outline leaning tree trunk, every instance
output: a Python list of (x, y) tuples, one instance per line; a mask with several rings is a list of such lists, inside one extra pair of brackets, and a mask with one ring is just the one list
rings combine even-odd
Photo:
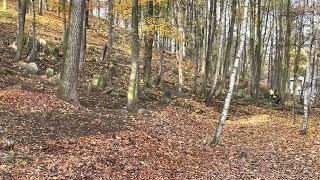
[[(229, 89), (225, 102), (220, 120), (219, 121), (215, 130), (213, 141), (214, 144), (219, 144), (220, 140), (220, 136), (222, 132), (223, 127), (227, 118), (227, 116), (229, 109), (235, 83), (237, 72), (241, 55), (244, 49), (244, 42), (246, 34), (246, 32), (243, 28), (241, 33), (239, 49), (237, 52), (231, 76), (230, 78)], [(245, 27), (247, 16), (248, 16), (247, 11), (247, 0), (245, 0), (244, 9), (244, 19), (243, 19), (241, 24), (241, 28)]]
[(17, 0), (17, 15), (18, 13), (17, 19), (18, 17), (17, 23), (17, 27), (16, 42), (17, 50), (15, 59), (18, 61), (20, 61), (22, 57), (23, 46), (24, 36), (25, 19), (26, 11), (26, 4), (27, 6), (26, 0)]
[(28, 57), (28, 61), (34, 61), (36, 57), (37, 49), (36, 33), (36, 17), (35, 4), (34, 0), (32, 0), (32, 11), (33, 15), (32, 30), (32, 44), (33, 44), (31, 52)]
[[(145, 46), (144, 51), (144, 83), (146, 87), (148, 87), (150, 86), (151, 74), (151, 64), (152, 58), (153, 40), (153, 33), (146, 32), (144, 36), (144, 42)], [(148, 1), (147, 13), (146, 18), (151, 18), (153, 15), (153, 1)], [(148, 22), (145, 24), (148, 25)]]
[(85, 11), (86, 0), (74, 0), (72, 8), (69, 31), (68, 36), (68, 40), (65, 57), (64, 56), (64, 61), (61, 78), (58, 89), (58, 94), (64, 99), (69, 102), (73, 103), (78, 104), (78, 99), (76, 90), (77, 86), (78, 77), (79, 69), (79, 63), (81, 46), (81, 42), (83, 30), (83, 25), (84, 21), (83, 19)]
[(129, 81), (129, 85), (127, 98), (128, 98), (127, 104), (127, 108), (130, 109), (134, 108), (137, 99), (138, 85), (139, 73), (138, 75), (139, 61), (139, 48), (140, 50), (139, 43), (139, 19), (138, 14), (139, 16), (139, 11), (138, 0), (132, 0), (132, 32), (131, 53), (131, 72)]

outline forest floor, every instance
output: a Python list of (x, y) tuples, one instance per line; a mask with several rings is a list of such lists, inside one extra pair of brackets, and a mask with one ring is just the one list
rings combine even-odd
[[(36, 61), (40, 68), (39, 74), (33, 76), (20, 74), (12, 75), (0, 75), (0, 179), (194, 179), (320, 179), (320, 127), (319, 110), (314, 109), (310, 121), (310, 127), (307, 136), (299, 135), (299, 125), (303, 117), (298, 115), (297, 126), (292, 126), (289, 110), (279, 110), (262, 103), (254, 104), (236, 97), (232, 102), (229, 119), (224, 128), (221, 145), (215, 146), (210, 144), (215, 126), (223, 105), (223, 100), (216, 99), (212, 107), (205, 106), (203, 100), (193, 95), (186, 89), (184, 94), (177, 96), (174, 92), (176, 81), (175, 58), (169, 54), (165, 54), (165, 78), (173, 92), (172, 100), (162, 98), (162, 92), (156, 86), (146, 90), (135, 111), (125, 110), (126, 99), (125, 95), (130, 63), (125, 45), (117, 45), (117, 51), (113, 56), (117, 71), (111, 86), (115, 89), (111, 94), (101, 91), (87, 91), (84, 84), (97, 72), (101, 66), (97, 60), (101, 53), (101, 47), (104, 42), (104, 36), (95, 32), (94, 26), (88, 33), (89, 44), (87, 60), (79, 87), (80, 106), (74, 106), (55, 97), (55, 85), (43, 75), (47, 67), (58, 68), (52, 59), (42, 54)], [(13, 6), (8, 13), (0, 13), (0, 38), (7, 39), (0, 46), (0, 59), (1, 67), (19, 71), (14, 60), (15, 52), (10, 46), (15, 38), (15, 21)], [(40, 38), (61, 41), (61, 19), (50, 12), (39, 19), (38, 27)], [(192, 82), (190, 63), (186, 62), (186, 87)], [(26, 26), (30, 27), (30, 18)], [(49, 17), (50, 21), (46, 21), (45, 17)], [(157, 66), (156, 58), (153, 63)]]

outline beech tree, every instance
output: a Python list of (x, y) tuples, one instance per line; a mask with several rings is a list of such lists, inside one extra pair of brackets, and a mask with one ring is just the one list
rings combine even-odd
[(76, 91), (78, 78), (79, 69), (79, 65), (81, 45), (82, 36), (83, 30), (84, 16), (86, 5), (86, 0), (74, 0), (71, 10), (71, 15), (69, 31), (67, 38), (68, 38), (67, 42), (66, 52), (64, 56), (63, 69), (62, 67), (61, 78), (58, 89), (58, 93), (61, 97), (70, 102), (76, 104), (80, 102), (78, 102), (77, 89)]

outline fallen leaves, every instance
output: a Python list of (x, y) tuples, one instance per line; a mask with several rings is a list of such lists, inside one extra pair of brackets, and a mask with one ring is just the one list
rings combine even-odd
[(10, 89), (6, 89), (8, 90), (1, 90), (0, 93), (0, 105), (5, 107), (12, 108), (17, 111), (21, 113), (49, 112), (54, 111), (70, 112), (74, 111), (78, 108), (66, 102), (61, 100), (56, 97), (55, 96), (42, 93), (30, 92), (22, 90)]

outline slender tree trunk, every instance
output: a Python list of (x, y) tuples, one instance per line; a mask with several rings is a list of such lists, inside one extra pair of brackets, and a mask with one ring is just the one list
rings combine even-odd
[[(39, 15), (42, 16), (43, 14), (43, 0), (39, 0)], [(64, 1), (65, 1), (66, 0), (62, 0)], [(64, 3), (65, 3), (66, 2), (64, 2)]]
[(195, 66), (194, 74), (193, 91), (193, 93), (196, 93), (197, 91), (197, 84), (199, 73), (199, 65), (201, 61), (201, 29), (199, 16), (200, 12), (196, 11), (195, 13), (196, 27), (194, 27), (195, 35), (195, 52), (194, 59), (196, 67)]
[(304, 92), (304, 116), (302, 126), (300, 133), (303, 135), (306, 135), (308, 126), (309, 118), (309, 105), (310, 91), (310, 87), (311, 83), (310, 82), (310, 78), (311, 74), (310, 73), (311, 56), (312, 48), (312, 44), (308, 53), (307, 51), (306, 73), (305, 79)]
[(35, 61), (37, 50), (36, 32), (36, 17), (35, 4), (34, 0), (32, 0), (32, 10), (33, 14), (32, 29), (32, 44), (33, 44), (31, 52), (28, 57), (28, 61)]
[(296, 100), (297, 82), (297, 75), (299, 66), (298, 63), (300, 61), (301, 57), (301, 50), (303, 43), (303, 35), (302, 37), (303, 29), (303, 16), (301, 16), (299, 24), (298, 44), (297, 50), (297, 54), (294, 61), (294, 79), (292, 101), (293, 102), (292, 109), (292, 114), (293, 118), (292, 123), (294, 126), (296, 122), (296, 113), (295, 111), (296, 107)]
[(77, 87), (79, 68), (79, 64), (81, 45), (82, 36), (83, 30), (84, 16), (86, 5), (86, 0), (74, 0), (73, 3), (70, 22), (70, 29), (68, 35), (68, 40), (65, 57), (64, 56), (64, 61), (60, 83), (58, 89), (58, 94), (64, 99), (69, 102), (77, 104), (79, 103), (78, 100), (77, 93), (76, 89)]
[(310, 104), (313, 105), (315, 103), (316, 99), (316, 93), (317, 89), (316, 84), (318, 75), (317, 71), (318, 65), (318, 52), (319, 54), (318, 50), (319, 48), (318, 44), (318, 40), (315, 44), (315, 46), (313, 54), (313, 61), (312, 74), (311, 91), (310, 100)]
[(17, 50), (15, 59), (18, 61), (20, 61), (22, 57), (23, 46), (24, 38), (25, 19), (26, 11), (26, 0), (17, 0), (17, 15), (18, 13), (17, 19), (18, 17), (17, 24), (17, 29), (16, 42)]
[(79, 71), (81, 71), (85, 62), (86, 57), (85, 54), (86, 56), (87, 42), (87, 23), (88, 19), (87, 17), (89, 14), (87, 10), (87, 7), (84, 14), (83, 21), (84, 21), (83, 24), (82, 31), (83, 29), (81, 40), (81, 48), (80, 52), (79, 67)]
[(132, 26), (131, 24), (132, 29), (131, 56), (131, 71), (129, 83), (127, 108), (130, 109), (134, 108), (136, 102), (138, 97), (137, 98), (139, 76), (138, 72), (139, 66), (139, 29), (138, 31), (139, 25), (139, 11), (138, 0), (132, 0)]
[(113, 4), (113, 0), (108, 0), (108, 32), (107, 39), (108, 37), (107, 43), (104, 48), (102, 59), (102, 61), (105, 65), (106, 63), (108, 68), (109, 67), (111, 60), (112, 51), (113, 41), (113, 35), (114, 25)]
[(225, 55), (223, 69), (222, 80), (221, 85), (220, 85), (223, 90), (225, 87), (226, 80), (229, 74), (229, 70), (230, 62), (232, 58), (231, 49), (233, 44), (234, 38), (233, 39), (235, 20), (236, 22), (236, 13), (237, 13), (236, 9), (237, 4), (237, 0), (232, 0), (232, 5), (231, 9), (232, 9), (231, 21), (229, 26), (228, 35), (228, 40), (225, 52)]
[(213, 97), (216, 91), (217, 86), (221, 69), (222, 55), (224, 47), (223, 44), (224, 37), (223, 34), (225, 28), (225, 20), (226, 12), (225, 14), (226, 9), (227, 5), (226, 7), (227, 2), (224, 2), (222, 8), (222, 12), (219, 13), (223, 15), (222, 16), (220, 19), (219, 31), (218, 32), (219, 34), (217, 40), (218, 38), (218, 41), (216, 45), (218, 45), (219, 48), (218, 49), (217, 59), (214, 76), (212, 80), (211, 87), (206, 100), (207, 105), (211, 103)]
[[(206, 54), (203, 66), (203, 71), (204, 69), (203, 76), (202, 85), (202, 89), (201, 91), (205, 93), (206, 92), (208, 77), (209, 79), (210, 62), (212, 55), (212, 50), (214, 35), (212, 25), (213, 27), (213, 14), (217, 13), (216, 12), (217, 0), (210, 0), (210, 4), (208, 22), (208, 27), (207, 34), (208, 32), (207, 49)], [(216, 28), (215, 26), (214, 28)]]
[[(232, 97), (233, 91), (237, 73), (238, 67), (242, 52), (244, 49), (244, 42), (246, 34), (246, 33), (243, 29), (242, 31), (240, 41), (239, 49), (237, 53), (230, 79), (229, 88), (227, 96), (225, 100), (225, 102), (220, 120), (219, 121), (215, 130), (213, 141), (214, 144), (219, 144), (220, 142), (220, 138), (225, 122), (227, 118), (228, 113)], [(243, 18), (241, 27), (245, 27), (246, 20), (248, 15), (247, 14), (247, 0), (245, 0), (244, 9), (244, 20)]]
[[(153, 34), (151, 33), (146, 32), (146, 33), (144, 36), (144, 42), (145, 46), (144, 51), (144, 82), (146, 87), (148, 87), (150, 86), (151, 74), (151, 63), (152, 59), (153, 41)], [(147, 13), (146, 18), (149, 18), (153, 16), (153, 1), (148, 1), (147, 9)]]
[(287, 0), (286, 13), (286, 28), (285, 47), (285, 54), (284, 52), (285, 59), (283, 72), (284, 74), (282, 78), (282, 89), (281, 98), (283, 102), (286, 102), (288, 98), (288, 89), (289, 89), (288, 84), (290, 78), (289, 77), (289, 71), (290, 57), (290, 53), (291, 41), (290, 43), (291, 35), (291, 15), (290, 11), (291, 1), (289, 0)]
[[(181, 94), (184, 83), (183, 78), (183, 71), (182, 67), (183, 59), (183, 40), (180, 40), (180, 42), (178, 42), (178, 52), (176, 56), (177, 56), (178, 66), (178, 90)], [(177, 21), (178, 31), (180, 35), (183, 35), (184, 32), (183, 27), (182, 17), (183, 15), (182, 10), (183, 12), (183, 5), (181, 1), (182, 0), (177, 0), (176, 3)]]
[(159, 54), (160, 52), (159, 63), (159, 69), (156, 81), (156, 82), (157, 87), (160, 83), (162, 78), (163, 70), (164, 53), (165, 52), (163, 46), (164, 45), (160, 45), (160, 49)]

